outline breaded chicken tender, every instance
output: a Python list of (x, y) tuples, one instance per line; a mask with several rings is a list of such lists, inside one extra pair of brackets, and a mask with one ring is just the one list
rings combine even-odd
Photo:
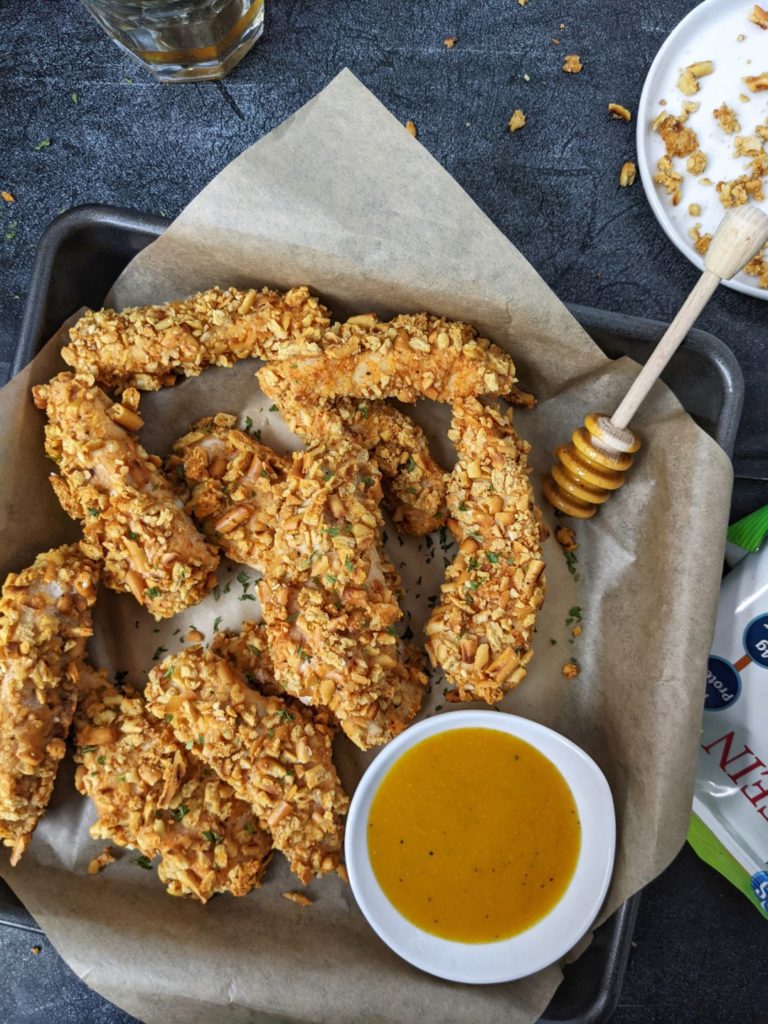
[(425, 313), (413, 315), (404, 314), (382, 324), (372, 315), (359, 316), (336, 326), (324, 336), (321, 355), (311, 355), (298, 352), (288, 360), (271, 364), (270, 370), (286, 378), (299, 401), (308, 403), (327, 402), (344, 396), (371, 399), (396, 398), (404, 402), (413, 402), (422, 397), (448, 402), (475, 395), (513, 395), (516, 391), (515, 364), (507, 352), (483, 338), (468, 324), (449, 321)]
[(100, 567), (84, 555), (78, 543), (39, 554), (31, 567), (7, 576), (0, 599), (0, 841), (12, 849), (11, 864), (16, 866), (29, 842), (34, 829), (49, 802), (75, 708), (77, 680), (86, 638), (91, 635), (91, 609), (95, 600)]
[(238, 633), (223, 630), (215, 633), (209, 645), (211, 652), (232, 663), (237, 670), (241, 672), (250, 686), (255, 686), (261, 693), (284, 696), (285, 690), (275, 679), (274, 667), (269, 649), (269, 643), (266, 628), (263, 623), (244, 621)]
[(308, 443), (338, 435), (345, 430), (350, 432), (359, 444), (368, 449), (381, 471), (385, 503), (391, 511), (396, 524), (402, 532), (417, 536), (432, 532), (446, 523), (446, 491), (448, 474), (433, 460), (424, 431), (409, 417), (386, 402), (348, 399), (339, 399), (330, 405), (297, 400), (289, 379), (280, 370), (268, 365), (259, 374), (259, 382), (265, 393), (275, 402), (290, 428)]
[(69, 516), (82, 522), (87, 554), (104, 559), (104, 582), (113, 590), (130, 592), (157, 619), (167, 618), (200, 601), (214, 584), (218, 555), (199, 533), (161, 471), (159, 458), (147, 454), (132, 432), (143, 423), (133, 408), (113, 403), (104, 392), (88, 380), (64, 372), (45, 385), (33, 388), (34, 403), (47, 414), (46, 453), (58, 463), (59, 474), (50, 478), (58, 499)]
[(380, 476), (367, 451), (348, 437), (341, 437), (294, 455), (276, 527), (274, 545), (267, 558), (259, 592), (276, 675), (289, 693), (307, 703), (330, 708), (346, 735), (363, 750), (381, 744), (400, 733), (420, 708), (427, 680), (418, 654), (398, 640), (395, 626), (403, 614), (396, 599), (401, 581), (383, 551)]
[(234, 796), (233, 789), (177, 740), (170, 725), (151, 716), (141, 695), (127, 686), (121, 692), (109, 684), (105, 674), (86, 667), (82, 673), (76, 720), (76, 787), (94, 801), (99, 817), (90, 830), (92, 836), (136, 849), (149, 860), (159, 856), (158, 874), (172, 896), (191, 895), (204, 903), (218, 891), (242, 896), (259, 886), (271, 855), (271, 840), (259, 826), (253, 807)]
[(281, 491), (291, 461), (235, 427), (237, 417), (221, 413), (196, 421), (191, 430), (176, 442), (166, 465), (169, 479), (182, 479), (187, 486), (182, 491), (186, 510), (201, 526), (207, 537), (227, 556), (258, 571), (262, 571), (265, 550), (271, 547)]
[(530, 484), (527, 457), (530, 446), (517, 435), (510, 417), (471, 398), (455, 404), (450, 434), (459, 455), (448, 489), (449, 525), (460, 543), (459, 552), (447, 570), (441, 590), (441, 601), (425, 627), (427, 650), (434, 665), (441, 667), (454, 690), (447, 695), (452, 700), (497, 702), (523, 679), (531, 657), (536, 612), (543, 602), (545, 589), (539, 519)]
[(253, 806), (263, 828), (271, 834), (274, 847), (285, 854), (294, 873), (306, 884), (314, 876), (336, 871), (341, 864), (343, 853), (343, 818), (349, 805), (332, 761), (331, 731), (322, 719), (297, 703), (262, 694), (248, 685), (244, 675), (231, 663), (205, 647), (195, 647), (171, 656), (151, 671), (146, 693), (150, 711), (171, 726), (178, 740), (187, 745), (229, 785), (241, 799)]
[(317, 343), (330, 324), (327, 311), (306, 287), (296, 287), (284, 294), (269, 290), (212, 289), (166, 305), (127, 309), (119, 313), (112, 310), (88, 311), (70, 330), (70, 344), (62, 350), (63, 360), (80, 374), (90, 374), (105, 387), (118, 391), (131, 386), (150, 391), (174, 384), (178, 376), (197, 376), (210, 365), (230, 367), (238, 360), (250, 357), (273, 359), (290, 353), (295, 345), (303, 347)]

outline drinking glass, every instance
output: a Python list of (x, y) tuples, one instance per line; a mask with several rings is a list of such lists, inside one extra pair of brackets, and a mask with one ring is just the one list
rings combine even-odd
[(111, 38), (145, 66), (161, 81), (193, 81), (222, 78), (242, 59), (262, 33), (264, 18), (264, 0), (83, 0), (84, 5)]

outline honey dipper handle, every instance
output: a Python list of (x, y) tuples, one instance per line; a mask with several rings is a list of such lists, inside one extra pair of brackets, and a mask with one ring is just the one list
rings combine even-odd
[(720, 283), (722, 278), (706, 269), (640, 372), (610, 420), (611, 424), (620, 429), (626, 428), (673, 355), (699, 316), (704, 307)]
[(704, 272), (610, 420), (611, 424), (620, 429), (625, 429), (721, 281), (729, 279), (737, 273), (761, 250), (768, 240), (768, 216), (754, 205), (745, 205), (728, 211), (715, 232), (706, 255)]

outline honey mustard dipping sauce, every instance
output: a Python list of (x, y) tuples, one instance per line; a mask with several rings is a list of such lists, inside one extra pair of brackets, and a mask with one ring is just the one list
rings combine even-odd
[(423, 740), (406, 752), (386, 773), (372, 801), (366, 830), (369, 856), (375, 876), (388, 899), (401, 914), (420, 929), (444, 939), (466, 943), (488, 943), (508, 939), (537, 923), (561, 900), (573, 875), (581, 846), (581, 828), (572, 792), (557, 767), (529, 743), (506, 733), (486, 728), (454, 728)]

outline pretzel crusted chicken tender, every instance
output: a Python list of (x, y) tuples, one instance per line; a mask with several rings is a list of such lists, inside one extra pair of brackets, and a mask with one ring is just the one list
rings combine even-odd
[(326, 309), (302, 285), (282, 294), (265, 288), (261, 291), (215, 288), (166, 305), (127, 309), (120, 313), (111, 310), (89, 311), (70, 329), (70, 344), (62, 350), (62, 358), (80, 374), (91, 374), (102, 384), (117, 391), (130, 386), (151, 391), (174, 384), (177, 376), (198, 376), (208, 365), (231, 367), (237, 360), (252, 357), (265, 359), (280, 358), (285, 347), (316, 343), (330, 324)]
[(151, 716), (141, 695), (127, 687), (121, 692), (107, 682), (106, 676), (86, 667), (83, 672), (76, 718), (77, 762), (76, 787), (94, 801), (99, 817), (90, 830), (92, 836), (137, 849), (150, 861), (159, 855), (158, 874), (172, 896), (191, 895), (204, 903), (218, 891), (243, 896), (260, 883), (271, 855), (271, 840), (258, 824), (253, 808), (235, 796), (232, 789), (176, 739), (170, 725)]
[(391, 510), (396, 524), (404, 532), (418, 537), (432, 532), (445, 524), (447, 473), (433, 460), (424, 431), (409, 417), (385, 402), (348, 399), (339, 399), (332, 404), (297, 401), (289, 376), (285, 376), (285, 368), (268, 365), (257, 374), (262, 390), (276, 403), (291, 429), (309, 443), (336, 435), (345, 430), (351, 433), (362, 447), (367, 448), (381, 471), (385, 502)]
[(367, 451), (348, 437), (342, 436), (293, 456), (274, 537), (259, 590), (276, 675), (289, 693), (305, 702), (330, 708), (346, 735), (363, 750), (382, 744), (401, 732), (419, 710), (427, 680), (418, 654), (400, 642), (394, 626), (403, 616), (395, 595), (400, 586), (396, 571), (384, 554), (381, 538), (382, 529), (380, 476)]
[(111, 589), (129, 592), (158, 619), (169, 617), (201, 600), (213, 584), (219, 557), (199, 533), (159, 468), (160, 460), (147, 454), (132, 432), (143, 424), (133, 407), (114, 403), (90, 380), (63, 373), (45, 385), (33, 388), (34, 403), (47, 413), (46, 453), (58, 463), (59, 475), (51, 475), (51, 483), (66, 513), (82, 522), (87, 553), (104, 559), (104, 581)]
[(282, 486), (290, 461), (235, 427), (237, 417), (221, 413), (213, 417), (205, 417), (194, 424), (193, 429), (176, 442), (166, 465), (171, 480), (180, 478), (186, 482), (185, 509), (201, 525), (204, 532), (223, 553), (234, 560), (260, 571), (263, 565), (264, 553), (271, 545)]
[(356, 316), (325, 334), (321, 355), (314, 355), (297, 352), (281, 365), (271, 367), (287, 377), (298, 401), (314, 403), (346, 396), (373, 399), (393, 397), (405, 402), (413, 402), (422, 397), (448, 402), (476, 394), (505, 395), (516, 393), (515, 365), (508, 353), (481, 336), (468, 324), (449, 321), (423, 313), (399, 315), (389, 322), (379, 323), (373, 315)]
[(195, 646), (169, 658), (151, 672), (146, 692), (150, 711), (170, 725), (179, 741), (188, 745), (257, 812), (262, 825), (271, 835), (275, 848), (285, 853), (292, 870), (303, 882), (337, 869), (342, 861), (343, 818), (349, 804), (332, 762), (331, 732), (320, 716), (315, 719), (309, 710), (275, 696), (265, 696), (248, 686), (244, 676), (233, 664), (205, 648)]
[(449, 524), (460, 544), (459, 553), (448, 568), (441, 590), (441, 602), (426, 625), (427, 649), (433, 663), (443, 668), (448, 683), (455, 688), (448, 699), (466, 701), (479, 699), (494, 704), (522, 680), (531, 657), (536, 612), (543, 602), (545, 589), (538, 510), (534, 504), (527, 463), (528, 444), (518, 437), (509, 416), (470, 398), (454, 406), (450, 435), (460, 456), (452, 474), (448, 492)]
[(75, 708), (78, 673), (87, 637), (92, 634), (90, 610), (96, 598), (98, 568), (76, 544), (55, 549), (38, 556), (31, 567), (7, 577), (0, 602), (0, 841), (12, 849), (11, 865), (17, 864), (28, 844), (33, 831), (49, 802)]
[(276, 681), (265, 625), (252, 621), (244, 621), (239, 633), (222, 630), (215, 633), (209, 645), (211, 652), (233, 664), (251, 686), (257, 686), (261, 693), (284, 696), (284, 688)]

